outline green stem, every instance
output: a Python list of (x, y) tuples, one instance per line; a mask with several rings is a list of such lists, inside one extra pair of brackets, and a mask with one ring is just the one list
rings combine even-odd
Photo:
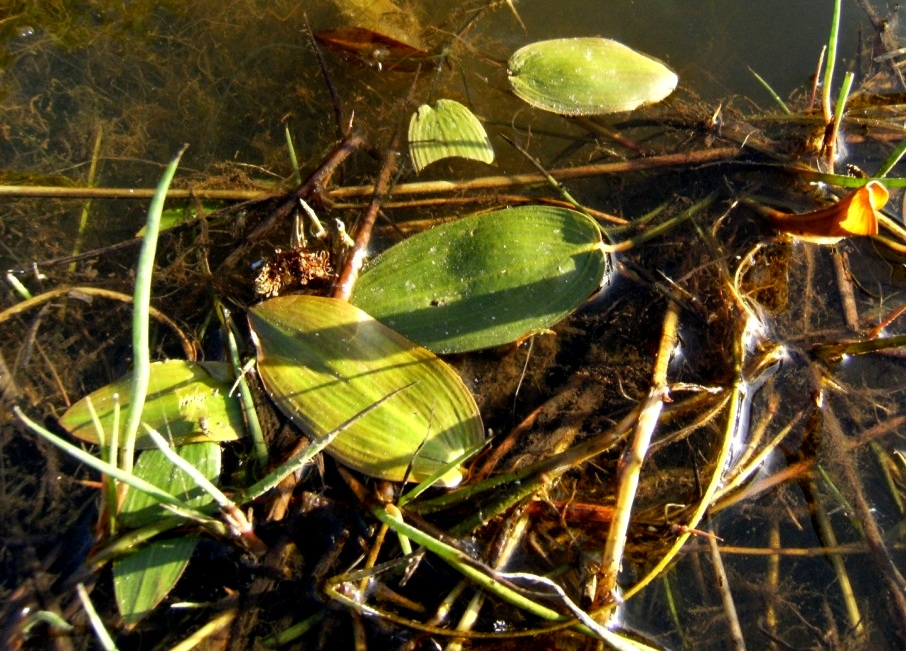
[(168, 165), (157, 187), (154, 197), (150, 203), (143, 242), (137, 266), (133, 310), (133, 350), (134, 366), (129, 408), (122, 445), (121, 466), (126, 473), (130, 472), (134, 464), (135, 444), (149, 383), (150, 367), (149, 317), (150, 300), (154, 262), (159, 231), (160, 221), (168, 189), (187, 145), (183, 147)]
[(830, 108), (830, 97), (834, 71), (838, 40), (841, 8), (841, 0), (835, 0), (831, 29), (829, 36), (825, 72), (823, 82), (822, 103), (822, 107), (826, 124), (830, 122), (832, 116)]

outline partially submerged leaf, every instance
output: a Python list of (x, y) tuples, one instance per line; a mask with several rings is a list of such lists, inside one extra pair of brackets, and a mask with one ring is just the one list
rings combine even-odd
[(565, 317), (602, 286), (608, 269), (609, 257), (602, 248), (601, 232), (592, 219), (571, 209), (538, 205), (504, 209), (452, 221), (409, 238), (384, 252), (360, 277), (350, 301), (414, 341), (438, 353), (464, 352), (513, 342), (532, 330), (547, 328)]
[(889, 192), (881, 182), (873, 180), (847, 195), (834, 204), (814, 211), (796, 214), (785, 213), (760, 205), (754, 206), (776, 230), (793, 236), (802, 240), (820, 244), (834, 244), (844, 237), (857, 236), (872, 236), (878, 234), (878, 218), (877, 213), (886, 203), (889, 197)]
[[(483, 430), (476, 403), (456, 373), (438, 358), (345, 301), (312, 296), (290, 295), (265, 301), (249, 310), (249, 320), (257, 348), (258, 371), (267, 391), (282, 412), (311, 437), (321, 438), (371, 405), (395, 391), (403, 390), (352, 424), (333, 441), (326, 450), (346, 465), (369, 475), (400, 482), (412, 463), (411, 481), (423, 480), (483, 441)], [(453, 468), (438, 481), (447, 486), (456, 485), (462, 478), (461, 470)]]
[(435, 59), (429, 53), (419, 47), (365, 27), (347, 26), (318, 31), (314, 36), (322, 45), (343, 55), (351, 55), (363, 63), (376, 67), (380, 70), (386, 69), (408, 72), (416, 70), (419, 66), (432, 67)]
[[(175, 465), (158, 449), (143, 451), (133, 469), (134, 474), (177, 498), (192, 507), (201, 508), (213, 502), (213, 497), (198, 486), (187, 473)], [(155, 498), (139, 490), (130, 489), (120, 509), (119, 518), (121, 525), (127, 528), (138, 528), (152, 523), (168, 513)], [(201, 472), (204, 477), (215, 483), (221, 473), (221, 446), (217, 443), (200, 443), (180, 446), (174, 449), (180, 456)]]
[[(230, 384), (227, 378), (227, 365), (223, 363), (192, 363), (182, 360), (172, 360), (151, 364), (149, 389), (141, 420), (177, 445), (193, 442), (235, 440), (244, 434), (244, 423), (239, 398), (229, 396)], [(59, 422), (75, 437), (96, 444), (100, 441), (88, 407), (89, 398), (100, 419), (107, 443), (112, 435), (114, 419), (114, 396), (118, 396), (121, 415), (120, 426), (124, 423), (128, 408), (132, 377), (128, 375), (119, 380), (97, 390), (68, 409)], [(146, 449), (155, 447), (150, 438), (140, 430), (136, 442), (136, 449)]]
[(572, 38), (536, 42), (519, 49), (509, 60), (508, 68), (510, 85), (517, 96), (533, 106), (556, 113), (568, 115), (584, 115), (605, 114), (632, 110), (640, 106), (659, 102), (672, 93), (678, 82), (678, 76), (661, 62), (613, 40), (601, 38)]
[(433, 162), (452, 157), (459, 157), (491, 164), (494, 159), (494, 151), (487, 134), (480, 121), (468, 108), (456, 101), (447, 99), (440, 99), (433, 105), (426, 104), (419, 107), (411, 117), (408, 134), (410, 158), (417, 173)]
[(132, 628), (147, 615), (167, 596), (183, 573), (197, 544), (197, 540), (183, 537), (179, 538), (154, 541), (134, 552), (113, 561), (113, 580), (117, 604), (127, 629)]

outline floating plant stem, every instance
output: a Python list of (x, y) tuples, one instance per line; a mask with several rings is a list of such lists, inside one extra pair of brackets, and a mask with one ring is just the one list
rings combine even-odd
[(186, 147), (185, 145), (168, 165), (162, 177), (149, 207), (144, 238), (137, 266), (133, 307), (133, 362), (134, 366), (129, 409), (126, 421), (120, 462), (124, 471), (129, 472), (133, 468), (135, 444), (149, 383), (150, 368), (149, 311), (155, 256), (161, 216), (169, 187)]
[[(837, 582), (849, 621), (850, 626), (856, 638), (864, 641), (865, 631), (863, 621), (863, 616), (860, 611), (850, 579), (841, 555), (836, 553), (828, 553), (829, 559), (835, 571)], [(822, 498), (816, 484), (813, 480), (808, 482), (808, 489), (811, 494), (813, 504), (810, 510), (816, 522), (821, 541), (824, 546), (832, 549), (838, 547), (838, 541)]]
[(603, 554), (601, 571), (602, 577), (598, 587), (598, 603), (606, 603), (612, 601), (627, 539), (632, 509), (639, 483), (641, 468), (645, 458), (665, 400), (668, 396), (667, 381), (667, 372), (670, 359), (676, 345), (679, 316), (679, 307), (672, 301), (668, 303), (662, 329), (662, 335), (654, 366), (651, 388), (639, 415), (633, 437), (621, 456), (616, 503)]
[(707, 536), (707, 540), (715, 574), (717, 586), (719, 591), (732, 642), (732, 648), (740, 650), (745, 649), (745, 642), (735, 604), (730, 588), (730, 582), (720, 552), (716, 535)]
[(854, 73), (848, 71), (845, 75), (839, 92), (834, 114), (832, 130), (826, 144), (827, 150), (827, 161), (828, 169), (832, 171), (836, 156), (838, 139), (845, 106), (854, 78)]
[(79, 582), (76, 587), (78, 597), (93, 629), (99, 645), (106, 651), (115, 651), (117, 647), (113, 639), (105, 627), (101, 618), (94, 607), (87, 590), (83, 583)]
[(714, 496), (721, 484), (742, 414), (747, 390), (746, 383), (743, 373), (744, 352), (745, 348), (744, 335), (740, 331), (733, 341), (733, 370), (735, 379), (733, 383), (726, 419), (726, 423), (720, 444), (720, 448), (712, 466), (713, 474), (704, 489), (698, 503), (694, 506), (683, 531), (673, 541), (670, 547), (662, 557), (640, 581), (627, 590), (623, 595), (623, 599), (627, 600), (638, 593), (662, 573), (674, 559), (692, 534), (692, 530), (698, 527), (710, 505)]

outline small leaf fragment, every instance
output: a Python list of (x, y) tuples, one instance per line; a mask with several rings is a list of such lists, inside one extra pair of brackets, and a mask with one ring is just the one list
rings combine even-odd
[[(341, 432), (326, 450), (341, 462), (365, 474), (394, 481), (402, 481), (412, 463), (411, 481), (422, 481), (484, 440), (482, 425), (474, 399), (453, 370), (428, 350), (423, 349), (347, 302), (313, 296), (291, 295), (268, 300), (250, 309), (248, 317), (257, 348), (258, 371), (268, 393), (280, 410), (308, 435), (320, 439), (385, 396), (400, 392)], [(462, 480), (462, 470), (455, 468), (442, 475), (439, 484), (453, 486)]]
[(643, 105), (659, 102), (672, 93), (678, 82), (678, 76), (660, 61), (610, 39), (600, 38), (570, 38), (536, 42), (525, 46), (513, 54), (508, 63), (509, 82), (515, 94), (534, 107), (565, 115), (599, 115), (633, 110)]
[[(182, 360), (171, 360), (151, 364), (149, 389), (142, 415), (142, 422), (157, 430), (176, 445), (194, 442), (235, 440), (244, 434), (244, 421), (238, 398), (229, 396), (230, 386), (226, 364), (215, 362), (193, 363)], [(128, 409), (132, 376), (128, 375), (119, 380), (97, 390), (68, 409), (59, 421), (73, 436), (98, 445), (99, 439), (87, 405), (89, 397), (100, 420), (108, 444), (111, 438), (114, 420), (114, 397), (118, 396), (122, 426)], [(147, 449), (155, 447), (151, 439), (140, 430), (136, 442), (136, 449)]]
[(419, 107), (410, 119), (408, 135), (410, 157), (417, 173), (432, 163), (446, 158), (458, 157), (491, 164), (494, 160), (494, 151), (484, 127), (475, 115), (466, 107), (460, 103), (449, 99), (439, 99), (432, 105), (426, 104)]
[(534, 205), (503, 209), (451, 221), (411, 237), (385, 251), (361, 274), (350, 301), (410, 339), (437, 353), (465, 352), (514, 342), (530, 331), (547, 328), (564, 318), (602, 286), (609, 269), (609, 255), (603, 250), (601, 233), (594, 220), (576, 211), (560, 207)]

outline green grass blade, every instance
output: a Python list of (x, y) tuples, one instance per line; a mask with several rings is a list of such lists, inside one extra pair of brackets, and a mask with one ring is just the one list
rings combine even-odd
[(128, 472), (132, 468), (134, 460), (135, 441), (138, 431), (149, 382), (150, 357), (149, 326), (149, 312), (154, 260), (156, 252), (160, 220), (168, 190), (186, 146), (185, 145), (168, 165), (158, 185), (154, 196), (149, 207), (145, 234), (137, 266), (133, 310), (133, 350), (134, 366), (130, 405), (126, 422), (121, 459), (121, 467)]

